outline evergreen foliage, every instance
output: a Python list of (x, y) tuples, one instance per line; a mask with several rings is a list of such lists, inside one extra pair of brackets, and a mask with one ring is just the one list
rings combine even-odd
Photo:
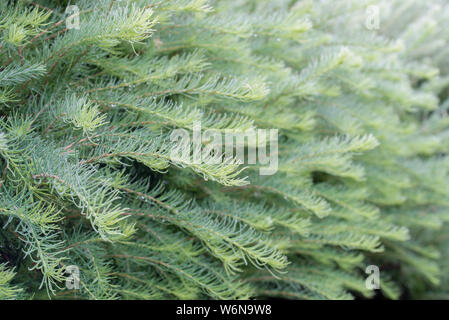
[[(449, 157), (449, 98), (448, 28), (449, 7), (444, 0), (421, 1), (203, 0), (76, 0), (0, 1), (0, 299), (238, 299), (279, 297), (293, 299), (351, 299), (355, 297), (372, 297), (376, 293), (365, 286), (365, 267), (377, 264), (381, 270), (382, 295), (396, 300), (403, 294), (415, 298), (449, 297)], [(244, 167), (235, 156), (218, 164), (198, 163), (187, 157), (171, 157), (175, 144), (169, 137), (175, 128), (193, 131), (199, 121), (204, 131), (243, 133), (252, 128), (279, 129), (279, 169), (273, 176), (259, 176), (259, 165)], [(367, 8), (374, 4), (381, 8), (379, 31), (366, 29)], [(65, 288), (68, 266), (79, 267), (80, 289)], [(66, 21), (79, 19), (79, 28), (67, 28)], [(66, 11), (67, 5), (77, 5), (79, 12)], [(257, 148), (248, 141), (247, 148)]]

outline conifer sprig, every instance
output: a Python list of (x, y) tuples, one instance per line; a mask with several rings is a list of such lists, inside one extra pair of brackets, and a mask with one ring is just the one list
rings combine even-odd
[[(387, 1), (321, 1), (295, 0), (257, 1), (195, 0), (75, 1), (79, 11), (69, 13), (61, 1), (1, 1), (0, 7), (0, 299), (44, 298), (67, 299), (238, 299), (282, 297), (292, 299), (348, 299), (374, 296), (365, 285), (365, 266), (380, 266), (382, 295), (398, 299), (404, 286), (413, 297), (447, 297), (449, 264), (447, 230), (449, 150), (447, 34), (449, 7), (443, 0), (429, 1), (440, 6), (438, 12), (420, 1), (388, 1), (392, 9), (381, 18), (381, 29), (368, 30), (365, 24), (368, 5), (386, 6)], [(177, 129), (192, 135), (199, 121), (203, 132), (240, 134), (257, 129), (278, 129), (278, 168), (273, 176), (259, 176), (262, 163), (246, 165), (235, 155), (220, 158), (221, 163), (211, 163), (212, 153), (195, 162), (191, 155), (211, 141), (184, 144), (185, 152), (172, 155), (177, 146), (170, 136)], [(78, 288), (64, 288), (72, 267), (79, 271)], [(244, 151), (261, 151), (260, 140), (243, 142)], [(80, 27), (71, 28), (66, 21), (78, 22)]]

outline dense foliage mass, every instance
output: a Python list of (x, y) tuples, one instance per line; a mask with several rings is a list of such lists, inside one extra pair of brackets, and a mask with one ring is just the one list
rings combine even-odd
[[(85, 299), (234, 299), (238, 298), (343, 299), (373, 296), (377, 293), (365, 285), (367, 265), (380, 267), (380, 292), (386, 297), (443, 298), (449, 295), (449, 230), (445, 224), (449, 219), (449, 124), (448, 73), (449, 7), (444, 0), (421, 1), (197, 0), (77, 0), (0, 1), (0, 299), (46, 298)], [(199, 122), (203, 131), (243, 133), (252, 128), (279, 129), (279, 166), (275, 175), (260, 175), (259, 165), (243, 166), (235, 159), (224, 158), (220, 164), (198, 163), (189, 157), (171, 157), (175, 143), (170, 137), (175, 129), (193, 130)], [(66, 280), (74, 265), (79, 271), (79, 288), (66, 287)], [(249, 140), (244, 145), (249, 150), (259, 147)], [(376, 28), (376, 8), (380, 19)]]

